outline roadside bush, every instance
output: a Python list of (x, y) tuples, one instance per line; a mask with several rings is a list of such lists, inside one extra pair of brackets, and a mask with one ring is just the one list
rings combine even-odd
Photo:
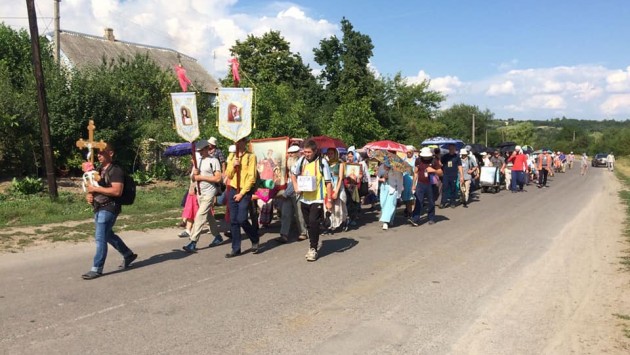
[(18, 195), (30, 195), (39, 193), (44, 191), (44, 186), (43, 181), (39, 178), (26, 177), (21, 180), (14, 178), (11, 185), (10, 189), (10, 193)]
[(137, 186), (143, 186), (149, 184), (153, 182), (153, 179), (150, 174), (140, 170), (138, 170), (133, 173), (129, 175), (133, 178)]
[(172, 180), (173, 174), (170, 167), (166, 164), (165, 163), (160, 161), (153, 165), (151, 169), (150, 174), (153, 179), (162, 180)]

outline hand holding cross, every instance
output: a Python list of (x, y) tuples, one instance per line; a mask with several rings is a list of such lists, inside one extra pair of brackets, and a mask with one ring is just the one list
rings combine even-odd
[(107, 143), (102, 140), (98, 142), (94, 141), (94, 134), (95, 126), (93, 120), (89, 120), (88, 129), (88, 140), (86, 141), (81, 138), (76, 142), (76, 146), (81, 149), (87, 148), (89, 150), (88, 152), (87, 159), (92, 163), (94, 162), (94, 158), (93, 149), (97, 149), (102, 150), (107, 147)]

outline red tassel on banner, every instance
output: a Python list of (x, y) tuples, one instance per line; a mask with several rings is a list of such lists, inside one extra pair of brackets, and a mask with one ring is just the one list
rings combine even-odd
[(238, 87), (240, 83), (239, 67), (240, 65), (237, 58), (235, 57), (233, 58), (232, 58), (227, 62), (231, 64), (231, 66), (232, 74), (235, 88), (236, 87)]
[(188, 85), (192, 85), (190, 80), (186, 75), (186, 71), (181, 64), (179, 64), (174, 66), (176, 74), (183, 92), (187, 92), (187, 89)]

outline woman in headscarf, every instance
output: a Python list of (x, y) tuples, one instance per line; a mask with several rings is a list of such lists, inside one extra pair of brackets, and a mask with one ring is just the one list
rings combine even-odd
[(326, 153), (332, 177), (332, 185), (333, 191), (332, 202), (333, 206), (330, 217), (331, 221), (330, 230), (333, 231), (343, 226), (348, 217), (348, 213), (346, 203), (347, 202), (345, 190), (343, 182), (345, 174), (345, 163), (339, 159), (339, 152), (333, 148), (329, 148)]
[(393, 223), (398, 199), (400, 198), (403, 190), (403, 177), (402, 173), (396, 171), (391, 168), (390, 162), (386, 160), (381, 166), (377, 175), (380, 183), (380, 197), (381, 215), (380, 220), (383, 224), (382, 229), (387, 231), (389, 225)]

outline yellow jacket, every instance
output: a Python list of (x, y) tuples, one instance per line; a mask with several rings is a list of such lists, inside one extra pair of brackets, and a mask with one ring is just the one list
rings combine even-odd
[[(241, 157), (240, 162), (240, 179), (239, 194), (245, 194), (252, 190), (257, 181), (257, 169), (256, 171), (257, 160), (255, 155), (249, 152), (245, 152)], [(229, 183), (231, 187), (237, 189), (237, 169), (234, 168), (233, 162), (235, 155), (234, 153), (230, 153), (227, 160), (226, 176), (230, 179)]]

